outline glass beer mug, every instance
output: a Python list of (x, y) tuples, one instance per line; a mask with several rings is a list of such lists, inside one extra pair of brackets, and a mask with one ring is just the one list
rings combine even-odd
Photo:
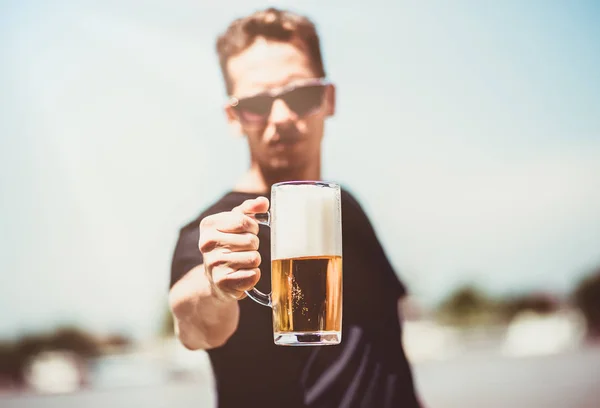
[(342, 307), (342, 261), (341, 190), (339, 185), (325, 182), (307, 181), (280, 182), (272, 186), (270, 209), (268, 213), (254, 215), (258, 222), (271, 228), (271, 293), (263, 294), (255, 288), (246, 291), (247, 295), (256, 302), (272, 308), (274, 344), (295, 346), (308, 345), (332, 345), (341, 343)]

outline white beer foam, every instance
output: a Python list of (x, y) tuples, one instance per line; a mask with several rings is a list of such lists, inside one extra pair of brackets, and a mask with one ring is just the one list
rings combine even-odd
[(284, 185), (275, 187), (273, 192), (272, 233), (271, 247), (272, 259), (283, 259), (313, 256), (342, 256), (340, 189), (330, 188), (317, 185)]

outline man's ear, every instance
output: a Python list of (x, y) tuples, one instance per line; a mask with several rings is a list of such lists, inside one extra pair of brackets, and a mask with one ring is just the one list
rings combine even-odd
[(241, 124), (239, 118), (234, 109), (230, 104), (225, 104), (224, 109), (229, 126), (235, 136), (244, 136)]
[(336, 104), (336, 89), (334, 84), (329, 84), (326, 89), (325, 102), (326, 103), (325, 110), (327, 116), (334, 116), (335, 112)]

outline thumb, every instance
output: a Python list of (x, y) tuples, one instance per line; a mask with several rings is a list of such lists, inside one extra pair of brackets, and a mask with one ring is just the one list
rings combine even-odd
[(264, 213), (268, 211), (269, 207), (269, 200), (265, 197), (260, 196), (254, 199), (250, 199), (245, 201), (241, 204), (233, 209), (232, 211), (237, 211), (246, 214)]

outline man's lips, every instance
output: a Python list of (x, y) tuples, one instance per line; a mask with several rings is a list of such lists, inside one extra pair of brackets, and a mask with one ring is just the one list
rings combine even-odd
[(270, 147), (275, 151), (278, 152), (282, 152), (291, 149), (297, 145), (301, 142), (301, 139), (294, 139), (296, 140), (291, 140), (279, 141), (272, 143)]

